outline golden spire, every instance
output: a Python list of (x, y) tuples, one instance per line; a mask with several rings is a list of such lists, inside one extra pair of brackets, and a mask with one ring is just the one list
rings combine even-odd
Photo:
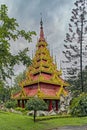
[(40, 34), (39, 43), (41, 41), (45, 41), (43, 29), (43, 23), (42, 18), (41, 16), (40, 27)]

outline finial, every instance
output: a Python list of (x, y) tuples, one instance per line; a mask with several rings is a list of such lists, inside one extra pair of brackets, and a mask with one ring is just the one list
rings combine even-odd
[(41, 29), (43, 26), (42, 15), (42, 13), (40, 13), (41, 17), (41, 22), (40, 20)]
[(42, 13), (40, 13), (41, 16), (40, 27), (41, 25), (40, 30), (40, 34), (39, 43), (41, 41), (45, 41), (43, 29), (43, 24), (42, 17)]

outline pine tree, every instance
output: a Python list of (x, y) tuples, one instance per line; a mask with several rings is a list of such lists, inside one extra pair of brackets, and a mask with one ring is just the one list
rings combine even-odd
[(66, 75), (72, 78), (76, 78), (76, 77), (79, 71), (81, 75), (80, 76), (80, 81), (82, 92), (86, 90), (83, 90), (83, 79), (82, 70), (84, 67), (86, 61), (87, 55), (86, 57), (87, 53), (87, 44), (86, 40), (87, 40), (86, 38), (87, 34), (87, 0), (78, 0), (74, 3), (75, 7), (76, 8), (72, 9), (72, 14), (69, 25), (69, 30), (67, 34), (66, 32), (66, 39), (63, 41), (65, 41), (63, 55), (64, 53), (65, 59), (63, 62), (67, 64), (65, 65), (69, 67), (67, 69), (65, 68), (67, 72), (66, 71)]

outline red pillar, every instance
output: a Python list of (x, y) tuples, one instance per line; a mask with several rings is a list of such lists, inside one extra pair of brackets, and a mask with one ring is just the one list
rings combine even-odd
[(24, 100), (22, 100), (22, 108), (24, 108)]
[(53, 110), (52, 109), (52, 100), (49, 100), (49, 111)]
[(18, 107), (20, 107), (20, 100), (18, 100)]
[(56, 100), (56, 111), (58, 111), (58, 100)]

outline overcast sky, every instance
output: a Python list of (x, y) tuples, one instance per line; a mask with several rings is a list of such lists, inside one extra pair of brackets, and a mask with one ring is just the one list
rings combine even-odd
[[(40, 20), (41, 18), (40, 13), (42, 13), (43, 22), (45, 37), (46, 38), (49, 45), (50, 50), (52, 50), (53, 48), (54, 57), (56, 56), (58, 63), (58, 69), (60, 65), (60, 63), (59, 63), (62, 56), (62, 47), (64, 43), (63, 40), (64, 42), (65, 35), (67, 31), (68, 27), (69, 20), (71, 15), (71, 11), (74, 5), (75, 0), (0, 0), (0, 4), (6, 4), (8, 7), (8, 13), (10, 17), (12, 17), (16, 18), (18, 23), (19, 23), (21, 29), (25, 29), (26, 31), (30, 30), (31, 31), (36, 31), (37, 35), (38, 36), (33, 37), (33, 41), (32, 43), (28, 43), (22, 40), (18, 41), (18, 43), (12, 44), (11, 45), (11, 49), (13, 53), (17, 53), (18, 50), (22, 50), (23, 48), (28, 47), (30, 48), (30, 56), (32, 52), (32, 50), (34, 50), (37, 40), (38, 37), (39, 39), (40, 24)], [(17, 73), (20, 71), (18, 67), (16, 67), (16, 71)]]

